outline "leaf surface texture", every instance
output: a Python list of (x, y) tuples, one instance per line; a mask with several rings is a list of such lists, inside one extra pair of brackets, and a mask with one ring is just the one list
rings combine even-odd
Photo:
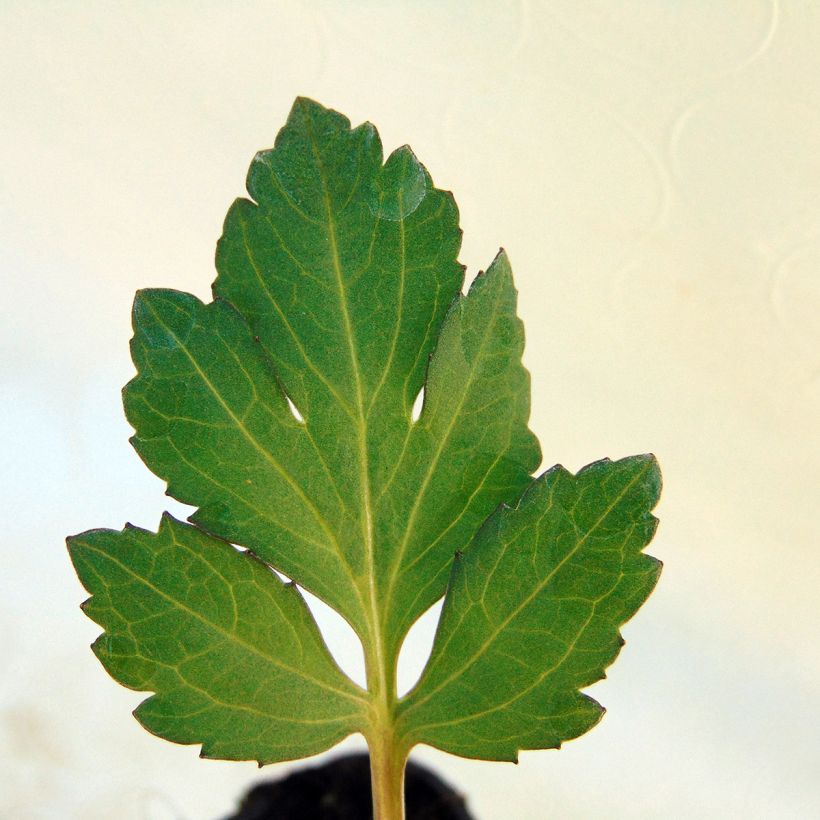
[(631, 617), (655, 587), (661, 563), (641, 552), (653, 535), (658, 521), (650, 514), (657, 500), (662, 482), (653, 456), (637, 456), (614, 462), (605, 460), (589, 465), (574, 476), (561, 467), (553, 467), (532, 484), (515, 508), (501, 508), (482, 528), (469, 550), (455, 561), (442, 616), (430, 660), (418, 685), (400, 706), (399, 727), (407, 737), (468, 757), (516, 761), (518, 750), (556, 747), (593, 727), (604, 713), (599, 703), (578, 691), (602, 678), (623, 644), (618, 628)]
[[(522, 364), (524, 337), (509, 260), (502, 250), (464, 294), (457, 207), (451, 194), (438, 188), (407, 146), (384, 159), (377, 130), (300, 97), (271, 149), (255, 155), (246, 180), (249, 197), (233, 202), (218, 244), (212, 302), (170, 289), (142, 289), (134, 300), (132, 354), (138, 372), (123, 392), (136, 450), (174, 498), (197, 509), (186, 524), (165, 516), (158, 530), (93, 530), (69, 539), (70, 557), (91, 596), (84, 610), (105, 629), (93, 649), (111, 675), (128, 687), (153, 693), (134, 713), (148, 730), (179, 743), (201, 743), (203, 756), (274, 762), (320, 753), (352, 732), (392, 732), (405, 749), (421, 741), (465, 756), (513, 760), (520, 749), (556, 746), (596, 723), (602, 708), (578, 690), (599, 679), (620, 648), (619, 629), (651, 591), (660, 565), (640, 552), (655, 530), (650, 512), (661, 483), (652, 457), (595, 463), (574, 476), (557, 467), (532, 480), (542, 456), (529, 426), (529, 376)], [(364, 645), (369, 691), (362, 690), (338, 670), (298, 589), (315, 593), (350, 622)], [(433, 655), (416, 689), (400, 702), (394, 695), (398, 651), (410, 626), (447, 591)], [(423, 391), (421, 414), (412, 410)]]
[[(133, 443), (149, 467), (168, 482), (170, 495), (199, 508), (191, 520), (207, 531), (247, 548), (340, 611), (366, 642), (383, 633), (388, 651), (395, 652), (411, 623), (443, 593), (453, 553), (465, 548), (483, 520), (499, 503), (517, 499), (541, 459), (537, 442), (527, 428), (530, 383), (520, 361), (523, 337), (509, 265), (503, 252), (465, 297), (460, 294), (464, 272), (455, 259), (461, 242), (453, 197), (434, 188), (428, 174), (406, 147), (393, 153), (383, 165), (379, 137), (369, 123), (352, 130), (345, 117), (299, 99), (273, 150), (256, 155), (247, 184), (255, 201), (239, 199), (229, 211), (217, 254), (216, 301), (206, 306), (188, 294), (159, 290), (141, 292), (135, 304), (133, 354), (140, 373), (124, 393), (128, 416), (136, 431)], [(423, 412), (414, 424), (411, 409), (428, 373)], [(289, 409), (288, 397), (305, 422), (300, 424)]]
[(347, 679), (329, 655), (313, 619), (295, 585), (285, 584), (261, 561), (166, 515), (156, 534), (129, 526), (124, 531), (94, 530), (69, 538), (69, 551), (80, 578), (92, 596), (84, 605), (85, 613), (106, 630), (93, 645), (94, 652), (111, 675), (130, 688), (156, 692), (136, 709), (135, 715), (147, 730), (177, 743), (201, 743), (203, 757), (271, 762), (319, 753), (365, 725), (365, 694)]

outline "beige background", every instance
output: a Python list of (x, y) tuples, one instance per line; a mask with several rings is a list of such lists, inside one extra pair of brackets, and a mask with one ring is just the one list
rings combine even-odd
[[(460, 760), (425, 748), (416, 752), (465, 791), (479, 820), (558, 818), (820, 818), (820, 558), (817, 517), (820, 484), (820, 5), (804, 0), (527, 1), (53, 3), (3, 0), (0, 5), (0, 272), (2, 283), (3, 570), (0, 574), (0, 818), (213, 819), (228, 811), (243, 786), (285, 769), (200, 761), (195, 748), (168, 744), (145, 733), (128, 714), (141, 698), (111, 682), (86, 648), (99, 630), (76, 609), (84, 596), (61, 545), (64, 535), (94, 526), (155, 525), (162, 509), (180, 510), (129, 447), (118, 391), (133, 373), (127, 350), (130, 301), (137, 286), (170, 286), (208, 296), (215, 240), (255, 150), (270, 146), (296, 94), (305, 94), (379, 127), (387, 151), (407, 141), (461, 205), (465, 261), (472, 276), (504, 244), (514, 264), (528, 336), (526, 362), (533, 375), (533, 423), (549, 463), (575, 468), (600, 457), (655, 451), (666, 481), (654, 551), (667, 565), (657, 592), (625, 632), (629, 644), (608, 678), (591, 690), (610, 710), (600, 727), (560, 752), (527, 752), (518, 767)], [(405, 685), (419, 668), (435, 624), (428, 616), (402, 664)], [(356, 646), (337, 623), (322, 615), (334, 647), (358, 675)]]

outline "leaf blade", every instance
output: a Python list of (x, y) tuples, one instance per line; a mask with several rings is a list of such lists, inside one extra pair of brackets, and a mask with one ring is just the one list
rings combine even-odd
[[(415, 619), (447, 590), (445, 607), (432, 657), (417, 688), (398, 705), (400, 743), (428, 742), (464, 756), (515, 759), (518, 749), (550, 746), (588, 730), (603, 710), (578, 689), (601, 674), (619, 648), (617, 626), (635, 611), (657, 580), (657, 564), (640, 553), (632, 534), (602, 551), (582, 572), (574, 563), (587, 557), (585, 527), (595, 530), (622, 504), (620, 496), (593, 524), (580, 518), (601, 499), (572, 499), (584, 482), (635, 460), (586, 467), (577, 477), (555, 467), (529, 486), (541, 449), (529, 429), (529, 376), (522, 363), (524, 331), (516, 311), (517, 296), (504, 250), (463, 296), (457, 207), (405, 145), (384, 160), (377, 130), (368, 123), (353, 128), (345, 116), (299, 97), (272, 149), (253, 158), (246, 186), (252, 199), (238, 199), (229, 211), (218, 247), (213, 303), (163, 289), (138, 293), (131, 350), (138, 374), (123, 390), (132, 441), (145, 463), (168, 484), (168, 494), (196, 507), (191, 527), (165, 518), (159, 533), (95, 531), (70, 540), (76, 567), (93, 596), (86, 608), (108, 630), (94, 646), (110, 673), (124, 684), (155, 691), (136, 711), (147, 729), (179, 742), (202, 742), (204, 756), (281, 760), (323, 749), (353, 730), (382, 741), (394, 729), (395, 671), (400, 644)], [(265, 578), (263, 598), (229, 588), (188, 606), (172, 606), (174, 622), (151, 635), (141, 632), (147, 600), (156, 610), (146, 620), (165, 620), (173, 598), (148, 581), (158, 560), (177, 597), (191, 584), (190, 556), (206, 552), (228, 573), (239, 567)], [(369, 691), (365, 694), (340, 673), (297, 592), (285, 593), (270, 569), (283, 571), (349, 620), (363, 642)], [(272, 640), (261, 653), (236, 638), (239, 608), (248, 608), (258, 626), (266, 611), (302, 654)], [(608, 590), (592, 602), (588, 589), (560, 595), (554, 585), (613, 579), (612, 559), (620, 554), (621, 572)], [(230, 628), (214, 629), (202, 616), (220, 595)], [(646, 502), (642, 520), (644, 545), (655, 529)], [(260, 559), (239, 556), (226, 541), (247, 547)], [(544, 613), (554, 615), (559, 636), (544, 629)], [(293, 696), (306, 713), (280, 711)], [(531, 510), (546, 505), (538, 525), (527, 522)], [(419, 417), (411, 411), (420, 389), (425, 397)], [(576, 545), (563, 560), (552, 560), (575, 537)], [(168, 563), (170, 532), (178, 564)], [(522, 657), (519, 644), (533, 648), (533, 658)], [(523, 570), (526, 583), (515, 583), (513, 570)]]
[(203, 756), (271, 762), (314, 754), (331, 746), (353, 731), (360, 731), (366, 720), (363, 693), (343, 675), (330, 656), (296, 587), (284, 584), (256, 558), (165, 515), (156, 534), (130, 527), (122, 531), (94, 530), (67, 539), (70, 555), (81, 580), (92, 596), (83, 606), (85, 613), (106, 630), (94, 644), (94, 651), (111, 676), (130, 688), (155, 692), (137, 708), (135, 715), (150, 732), (179, 743), (201, 743)]
[(482, 528), (470, 550), (455, 563), (431, 659), (418, 685), (400, 706), (399, 723), (411, 742), (424, 742), (463, 756), (515, 761), (519, 749), (554, 747), (589, 730), (602, 717), (602, 707), (578, 690), (600, 679), (623, 645), (617, 628), (632, 616), (656, 585), (661, 564), (641, 551), (653, 536), (657, 522), (650, 513), (660, 492), (660, 474), (653, 456), (641, 456), (614, 462), (595, 462), (575, 476), (555, 467), (536, 480), (516, 508), (499, 510)]
[[(503, 252), (463, 297), (459, 293), (464, 271), (456, 260), (461, 234), (452, 195), (435, 189), (429, 176), (409, 149), (397, 149), (382, 166), (379, 136), (369, 123), (352, 129), (346, 118), (309, 101), (299, 100), (271, 150), (259, 153), (251, 166), (247, 188), (256, 201), (238, 200), (229, 212), (217, 254), (216, 300), (233, 306), (247, 326), (244, 342), (235, 344), (234, 363), (222, 361), (220, 371), (241, 370), (244, 362), (263, 354), (272, 373), (257, 377), (261, 393), (285, 392), (305, 422), (285, 447), (268, 435), (260, 446), (284, 467), (303, 502), (296, 506), (286, 482), (266, 475), (253, 510), (240, 504), (241, 515), (231, 509), (247, 491), (240, 476), (229, 475), (222, 488), (191, 478), (190, 471), (215, 474), (220, 451), (232, 450), (240, 462), (254, 463), (265, 452), (246, 454), (223, 435), (204, 460), (201, 427), (176, 436), (173, 457), (145, 444), (146, 413), (126, 394), (138, 450), (150, 468), (168, 480), (170, 494), (199, 508), (191, 520), (213, 534), (249, 548), (337, 609), (371, 645), (385, 630), (389, 652), (395, 653), (410, 624), (444, 591), (451, 554), (465, 547), (485, 516), (500, 502), (516, 500), (540, 460), (540, 449), (527, 427), (530, 381), (520, 362), (523, 339), (508, 262)], [(468, 370), (484, 378), (484, 393), (504, 383), (487, 370), (493, 357), (502, 357), (509, 374), (503, 393), (511, 402), (488, 413), (476, 449), (466, 447), (481, 383), (464, 385), (458, 373), (474, 333), (491, 338), (487, 357)], [(426, 410), (415, 424), (411, 412), (429, 356)], [(492, 290), (502, 308), (497, 315), (481, 305)], [(169, 473), (182, 471), (173, 461), (194, 461), (184, 480)], [(152, 376), (135, 354), (140, 378), (150, 385)], [(432, 471), (417, 462), (421, 451), (434, 462)], [(470, 399), (464, 406), (446, 402), (448, 395)], [(135, 336), (144, 335), (135, 310)], [(284, 405), (276, 396), (280, 425)], [(182, 386), (168, 384), (168, 393), (179, 392)], [(437, 463), (459, 462), (439, 471)], [(202, 356), (216, 356), (213, 344)], [(217, 313), (209, 305), (199, 313)], [(409, 520), (400, 532), (395, 523)], [(269, 520), (281, 506), (279, 520)]]
[[(251, 167), (248, 189), (257, 202), (238, 201), (229, 213), (218, 248), (215, 293), (239, 307), (272, 360), (282, 384), (304, 418), (306, 427), (348, 500), (346, 519), (339, 524), (338, 539), (358, 579), (359, 599), (367, 599), (369, 614), (353, 620), (349, 606), (311, 586), (299, 575), (293, 576), (347, 616), (364, 640), (372, 640), (375, 629), (375, 553), (380, 549), (372, 511), (373, 488), (396, 446), (396, 429), (403, 429), (424, 374), (423, 367), (448, 304), (460, 287), (464, 271), (455, 259), (461, 241), (453, 197), (434, 188), (429, 176), (408, 149), (398, 149), (382, 164), (379, 137), (369, 123), (352, 130), (347, 119), (310, 101), (298, 100), (272, 151), (259, 153)], [(330, 173), (349, 165), (354, 158), (355, 176)]]
[(524, 343), (523, 328), (516, 314), (517, 297), (507, 256), (502, 249), (488, 269), (475, 280), (468, 294), (455, 300), (445, 320), (436, 349), (431, 358), (424, 405), (419, 421), (408, 429), (406, 457), (398, 462), (389, 488), (397, 491), (382, 496), (384, 544), (398, 543), (396, 551), (385, 564), (384, 601), (389, 632), (402, 637), (414, 620), (443, 594), (453, 554), (467, 548), (478, 527), (499, 503), (514, 503), (531, 480), (531, 474), (541, 460), (540, 446), (527, 426), (529, 414), (529, 375), (520, 361)]
[[(278, 568), (333, 600), (354, 620), (361, 621), (362, 611), (352, 579), (353, 571), (337, 541), (344, 517), (344, 500), (308, 430), (294, 419), (276, 377), (240, 315), (228, 303), (218, 300), (206, 306), (189, 294), (165, 290), (140, 291), (135, 300), (132, 351), (139, 374), (124, 388), (125, 413), (137, 432), (131, 443), (151, 469), (169, 483), (169, 492), (181, 501), (199, 506), (191, 520), (209, 532), (248, 547), (270, 563), (275, 556)], [(348, 586), (333, 584), (339, 578), (350, 578)], [(312, 562), (301, 556), (312, 547)], [(280, 545), (274, 556), (270, 545)]]

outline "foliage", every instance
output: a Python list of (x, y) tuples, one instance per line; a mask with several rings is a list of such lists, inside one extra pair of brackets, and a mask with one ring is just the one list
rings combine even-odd
[[(405, 146), (384, 159), (378, 134), (369, 122), (352, 129), (346, 117), (299, 98), (273, 149), (256, 154), (247, 177), (251, 199), (237, 199), (228, 213), (218, 251), (213, 303), (173, 290), (141, 290), (134, 301), (132, 354), (139, 373), (124, 390), (125, 411), (136, 432), (131, 441), (149, 468), (167, 482), (169, 495), (198, 508), (186, 524), (165, 515), (156, 534), (128, 526), (121, 532), (96, 529), (68, 539), (72, 560), (91, 597), (83, 608), (105, 631), (92, 648), (110, 674), (128, 687), (153, 693), (134, 713), (148, 730), (175, 742), (202, 744), (202, 756), (274, 762), (318, 753), (356, 731), (370, 744), (377, 815), (401, 817), (401, 774), (410, 747), (423, 742), (468, 757), (514, 761), (520, 749), (555, 747), (595, 725), (603, 709), (579, 690), (601, 678), (623, 644), (618, 630), (652, 591), (661, 565), (640, 552), (654, 533), (660, 476), (653, 456), (596, 462), (574, 476), (559, 466), (532, 480), (542, 455), (529, 429), (529, 377), (521, 362), (523, 336), (510, 267), (503, 250), (464, 296), (457, 207)], [(343, 615), (362, 639), (367, 667), (367, 690), (350, 681), (331, 658), (298, 588), (310, 590)], [(416, 688), (401, 700), (396, 696), (396, 662), (402, 641), (416, 618), (447, 593), (431, 659)], [(413, 404), (423, 389), (423, 410), (414, 421)], [(293, 580), (284, 584), (271, 567)]]

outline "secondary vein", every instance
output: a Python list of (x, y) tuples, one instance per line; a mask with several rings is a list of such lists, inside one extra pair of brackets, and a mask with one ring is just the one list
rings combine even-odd
[(498, 636), (535, 598), (550, 582), (566, 563), (573, 558), (621, 501), (636, 482), (641, 479), (649, 468), (648, 464), (625, 485), (590, 528), (578, 540), (576, 544), (534, 588), (490, 633), (485, 640), (468, 659), (424, 695), (410, 704), (404, 713), (403, 718), (427, 701), (476, 663)]

